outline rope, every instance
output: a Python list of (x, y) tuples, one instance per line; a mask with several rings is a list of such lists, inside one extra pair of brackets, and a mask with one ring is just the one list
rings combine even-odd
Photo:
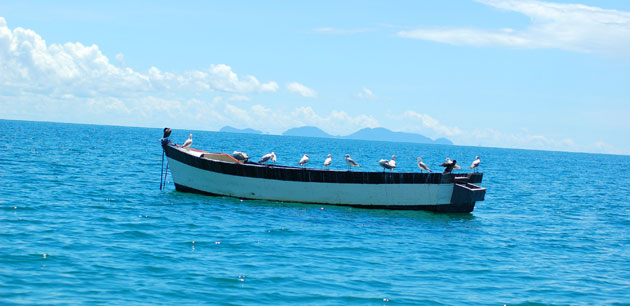
[(162, 176), (164, 168), (164, 157), (165, 153), (163, 150), (162, 159), (162, 166), (160, 176), (161, 179), (160, 184), (160, 190), (162, 190), (163, 182)]

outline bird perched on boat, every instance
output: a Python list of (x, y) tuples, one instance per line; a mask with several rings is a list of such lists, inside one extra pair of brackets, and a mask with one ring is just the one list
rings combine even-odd
[(479, 156), (476, 156), (475, 160), (474, 160), (469, 169), (476, 169), (473, 171), (477, 172), (481, 161), (480, 160)]
[(172, 130), (170, 128), (166, 127), (163, 130), (163, 138), (159, 139), (161, 141), (168, 138), (169, 137), (170, 137)]
[[(445, 160), (445, 164), (449, 164), (453, 163), (453, 162), (448, 156)], [(463, 168), (459, 165), (455, 164), (452, 169), (453, 170), (458, 170)]]
[(259, 161), (259, 163), (262, 163), (270, 161), (270, 160), (275, 163), (276, 161), (276, 156), (274, 152), (272, 152), (263, 156)]
[(328, 167), (330, 166), (332, 161), (331, 154), (328, 154), (328, 155), (324, 162), (324, 167)]
[(393, 170), (396, 166), (396, 161), (394, 161), (398, 158), (397, 157), (396, 155), (392, 155), (392, 159), (389, 162), (389, 164), (392, 168)]
[(304, 154), (300, 161), (299, 161), (298, 165), (303, 166), (309, 162), (309, 158), (308, 154)]
[(345, 157), (345, 161), (349, 168), (350, 170), (353, 167), (360, 167), (360, 165), (353, 160), (348, 153), (347, 155), (346, 153)]
[(424, 170), (430, 172), (432, 171), (422, 162), (422, 158), (420, 157), (418, 157), (417, 159), (417, 163), (418, 167), (421, 169), (421, 173), (423, 169)]
[(397, 156), (394, 155), (393, 155), (391, 160), (382, 159), (379, 161), (379, 165), (382, 167), (384, 172), (386, 168), (387, 169), (393, 170), (396, 166), (395, 158), (396, 160)]
[(239, 161), (240, 162), (247, 162), (249, 158), (247, 154), (243, 152), (235, 151), (232, 153), (232, 157)]
[(447, 174), (452, 172), (452, 171), (456, 165), (456, 160), (452, 160), (449, 164), (450, 159), (448, 158), (447, 157), (447, 162), (444, 163), (440, 166), (445, 167), (443, 174)]
[(191, 146), (192, 144), (192, 134), (190, 134), (188, 139), (186, 140), (182, 146), (182, 147), (187, 148)]

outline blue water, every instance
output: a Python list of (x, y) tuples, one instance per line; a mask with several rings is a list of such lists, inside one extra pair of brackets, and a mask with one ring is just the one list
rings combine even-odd
[[(333, 154), (333, 167), (344, 169), (343, 154), (348, 153), (367, 170), (380, 171), (377, 160), (397, 154), (399, 171), (416, 171), (415, 158), (419, 155), (433, 169), (448, 155), (467, 166), (480, 154), (487, 196), (471, 214), (437, 214), (425, 212), (372, 210), (203, 196), (176, 192), (169, 175), (166, 191), (159, 191), (161, 159), (161, 129), (97, 126), (0, 120), (0, 304), (215, 305), (303, 304), (326, 305), (630, 305), (630, 156), (602, 155), (470, 147), (233, 134), (193, 131), (194, 147), (217, 152), (245, 151), (256, 158), (273, 150), (278, 156), (278, 164), (293, 165), (307, 152), (313, 167), (320, 167), (327, 153)], [(173, 130), (172, 140), (182, 143), (191, 131)]]

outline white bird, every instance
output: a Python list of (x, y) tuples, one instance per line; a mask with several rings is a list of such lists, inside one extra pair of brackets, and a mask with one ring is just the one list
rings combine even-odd
[(271, 153), (264, 155), (259, 161), (259, 163), (262, 163), (270, 161), (270, 160), (275, 163), (276, 161), (276, 156), (274, 152), (271, 152)]
[(237, 160), (241, 162), (247, 162), (247, 161), (249, 158), (247, 154), (243, 152), (235, 151), (232, 153), (232, 157), (233, 157)]
[(385, 159), (381, 159), (380, 161), (379, 159), (379, 165), (384, 168), (383, 172), (385, 169), (389, 169), (389, 163), (388, 163), (389, 161)]
[(422, 162), (422, 158), (420, 157), (418, 157), (417, 160), (417, 164), (418, 166), (421, 170), (422, 173), (422, 170), (427, 170), (425, 171), (431, 172), (431, 170)]
[(360, 167), (360, 165), (353, 160), (348, 153), (347, 155), (346, 153), (345, 157), (345, 161), (349, 168), (350, 169), (352, 167)]
[(328, 154), (327, 158), (326, 158), (324, 163), (324, 167), (328, 167), (330, 166), (332, 161), (331, 154)]
[(192, 144), (192, 134), (190, 134), (188, 139), (186, 140), (182, 146), (182, 147), (187, 148), (191, 146)]
[(391, 160), (382, 159), (379, 161), (379, 165), (384, 168), (383, 172), (386, 168), (387, 169), (393, 170), (396, 166), (396, 164), (395, 159), (398, 158), (394, 155), (393, 155)]
[(479, 156), (476, 156), (475, 160), (474, 160), (469, 169), (475, 169), (475, 173), (476, 172), (478, 171), (478, 166), (479, 166), (481, 161), (480, 160)]
[(298, 165), (303, 166), (307, 163), (309, 162), (309, 158), (308, 154), (304, 154), (300, 161), (299, 161)]
[(396, 155), (392, 155), (392, 159), (389, 161), (389, 165), (393, 168), (392, 169), (396, 167), (396, 161), (395, 161), (397, 157)]

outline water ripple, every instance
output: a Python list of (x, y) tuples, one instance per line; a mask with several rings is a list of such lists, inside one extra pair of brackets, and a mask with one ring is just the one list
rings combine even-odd
[[(307, 152), (313, 161), (323, 160), (329, 152), (339, 161), (348, 152), (370, 170), (379, 170), (376, 162), (381, 156), (399, 155), (400, 171), (415, 171), (415, 157), (422, 154), (424, 161), (435, 166), (446, 156), (463, 160), (482, 155), (486, 201), (479, 203), (473, 214), (437, 214), (421, 212), (375, 210), (202, 196), (175, 192), (169, 176), (166, 191), (158, 190), (161, 153), (157, 140), (162, 131), (153, 129), (7, 121), (0, 120), (0, 165), (0, 305), (54, 304), (256, 305), (265, 304), (374, 305), (629, 305), (630, 297), (630, 178), (608, 170), (630, 167), (630, 157), (621, 156), (466, 147), (233, 134), (194, 131), (196, 147), (231, 152), (235, 143), (254, 157), (274, 149), (281, 163), (290, 164)], [(184, 140), (191, 131), (173, 131), (175, 140)], [(557, 160), (571, 160), (559, 168)], [(528, 168), (513, 167), (528, 163)], [(344, 169), (340, 162), (333, 167)]]

